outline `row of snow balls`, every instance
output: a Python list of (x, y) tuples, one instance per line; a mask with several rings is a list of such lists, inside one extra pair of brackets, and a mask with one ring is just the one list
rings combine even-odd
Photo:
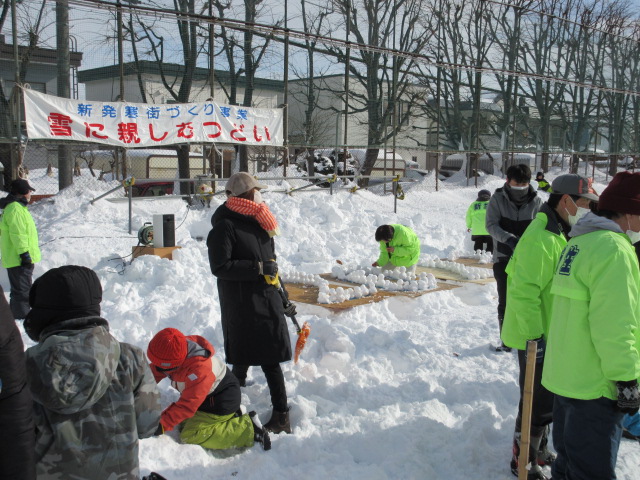
[(349, 271), (342, 267), (335, 267), (332, 273), (337, 278), (354, 283), (360, 283), (360, 286), (331, 288), (328, 281), (317, 275), (294, 272), (289, 272), (282, 278), (290, 282), (317, 286), (319, 288), (318, 303), (340, 303), (348, 300), (360, 298), (377, 293), (378, 288), (391, 291), (422, 291), (437, 288), (437, 283), (435, 278), (432, 274), (422, 273), (417, 277), (408, 275), (403, 267), (394, 271), (389, 271), (385, 273), (393, 273), (398, 278), (395, 282), (386, 278), (382, 273), (374, 274), (366, 274), (363, 267), (353, 271)]
[(437, 259), (430, 259), (425, 262), (425, 266), (431, 268), (438, 268), (453, 272), (458, 274), (464, 278), (472, 280), (477, 280), (494, 277), (491, 269), (466, 266), (460, 263), (456, 262)]

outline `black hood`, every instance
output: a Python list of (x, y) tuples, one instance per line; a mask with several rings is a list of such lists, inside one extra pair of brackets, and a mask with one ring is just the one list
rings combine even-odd
[(10, 194), (5, 197), (1, 199), (0, 200), (0, 209), (5, 209), (9, 204), (14, 202), (18, 202), (26, 206), (28, 205), (28, 202), (25, 197), (21, 196), (15, 196), (14, 194)]

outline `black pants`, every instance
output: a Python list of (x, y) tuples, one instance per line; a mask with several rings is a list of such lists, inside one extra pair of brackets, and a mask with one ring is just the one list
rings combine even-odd
[(9, 268), (7, 270), (10, 283), (10, 307), (15, 319), (24, 319), (30, 310), (29, 301), (29, 293), (31, 288), (34, 265), (32, 264), (28, 266), (20, 266)]
[(505, 271), (508, 262), (508, 258), (504, 260), (494, 263), (493, 268), (494, 277), (497, 285), (498, 301), (498, 306), (497, 308), (498, 312), (499, 328), (501, 332), (506, 307), (507, 281), (507, 275)]
[(33, 401), (29, 388), (26, 384), (21, 391), (0, 400), (0, 430), (2, 434), (0, 438), (0, 478), (16, 480), (36, 480), (35, 468), (36, 464), (35, 453), (35, 428), (32, 417)]
[(487, 235), (472, 235), (471, 239), (474, 241), (474, 252), (479, 250), (484, 251), (491, 253), (493, 252), (493, 241), (491, 236)]
[(552, 479), (557, 480), (610, 480), (616, 478), (615, 468), (622, 431), (623, 414), (616, 409), (616, 401), (603, 397), (592, 400), (578, 400), (557, 395), (554, 406), (553, 443), (558, 455), (552, 467)]
[[(546, 426), (552, 423), (554, 399), (554, 394), (545, 388), (541, 383), (541, 381), (544, 363), (537, 363), (536, 367), (533, 385), (533, 393), (531, 419), (531, 436), (536, 437), (540, 436), (544, 433)], [(516, 432), (521, 430), (523, 395), (525, 378), (526, 362), (524, 350), (518, 350), (519, 380), (520, 398), (518, 408), (518, 414), (516, 420)]]
[[(270, 393), (272, 405), (275, 410), (282, 412), (287, 411), (288, 405), (286, 390), (283, 373), (280, 364), (274, 364), (272, 365), (262, 365), (260, 366), (266, 378)], [(246, 378), (249, 366), (245, 365), (233, 365), (233, 372), (241, 383), (246, 380)]]
[(227, 369), (226, 374), (213, 392), (208, 395), (197, 410), (217, 415), (228, 415), (239, 410), (241, 403), (241, 390), (238, 380), (231, 370)]

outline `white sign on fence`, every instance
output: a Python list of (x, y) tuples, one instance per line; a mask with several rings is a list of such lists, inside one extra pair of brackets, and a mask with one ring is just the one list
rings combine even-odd
[(220, 104), (212, 101), (199, 103), (175, 104), (146, 104), (140, 103), (84, 101), (62, 98), (24, 89), (24, 99), (28, 139), (69, 140), (100, 143), (130, 148), (159, 146), (182, 143), (226, 143), (265, 146), (283, 146), (283, 109), (264, 109)]

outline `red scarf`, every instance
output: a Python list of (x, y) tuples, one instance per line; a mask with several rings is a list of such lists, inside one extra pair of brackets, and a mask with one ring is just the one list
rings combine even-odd
[(238, 197), (231, 197), (227, 199), (226, 206), (231, 210), (237, 213), (255, 218), (263, 229), (272, 237), (280, 234), (280, 232), (276, 218), (265, 203), (256, 203), (250, 200)]

